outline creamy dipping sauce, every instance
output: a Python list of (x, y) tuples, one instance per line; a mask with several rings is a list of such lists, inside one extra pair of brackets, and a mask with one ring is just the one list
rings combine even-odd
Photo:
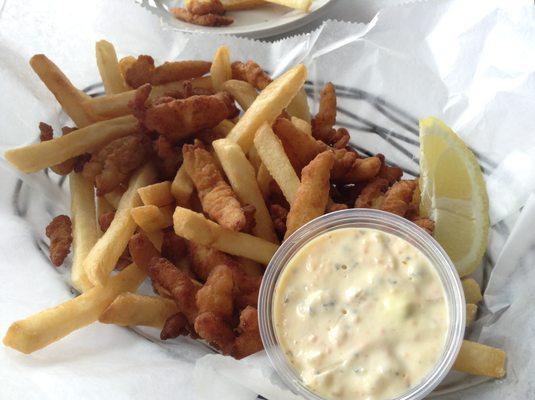
[(438, 361), (444, 349), (449, 323), (449, 316), (443, 284), (431, 261), (419, 250), (404, 239), (375, 229), (355, 228), (344, 228), (322, 234), (303, 246), (285, 267), (276, 284), (273, 300), (273, 324), (278, 341), (287, 359), (300, 375), (304, 385), (314, 392), (329, 399), (378, 400), (395, 398), (421, 382)]

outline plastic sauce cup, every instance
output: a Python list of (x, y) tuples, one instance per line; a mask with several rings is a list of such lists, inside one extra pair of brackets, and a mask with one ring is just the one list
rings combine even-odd
[(271, 260), (267, 268), (260, 288), (258, 309), (260, 334), (269, 359), (280, 377), (291, 390), (309, 400), (327, 400), (306, 387), (301, 380), (299, 374), (286, 359), (277, 340), (272, 317), (273, 313), (273, 297), (278, 278), (292, 257), (308, 242), (318, 236), (327, 232), (343, 228), (369, 228), (379, 230), (394, 235), (407, 241), (421, 251), (430, 261), (436, 270), (444, 288), (450, 322), (442, 354), (433, 368), (421, 382), (393, 400), (421, 400), (427, 395), (446, 377), (456, 358), (463, 340), (465, 328), (465, 301), (463, 289), (457, 272), (451, 260), (439, 244), (423, 230), (411, 222), (394, 214), (370, 209), (350, 209), (331, 213), (321, 216), (306, 224), (285, 240)]

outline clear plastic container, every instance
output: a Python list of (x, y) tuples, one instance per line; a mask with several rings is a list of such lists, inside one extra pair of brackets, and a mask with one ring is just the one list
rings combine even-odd
[(399, 237), (411, 243), (430, 259), (438, 274), (444, 287), (449, 314), (450, 323), (443, 352), (436, 365), (420, 383), (394, 400), (415, 400), (422, 399), (432, 391), (446, 376), (451, 368), (461, 346), (465, 329), (465, 301), (461, 282), (453, 264), (441, 246), (429, 235), (420, 228), (407, 220), (390, 213), (367, 209), (349, 209), (328, 214), (317, 218), (299, 229), (282, 244), (267, 267), (260, 290), (258, 307), (260, 332), (265, 349), (271, 362), (281, 378), (292, 391), (310, 400), (324, 400), (324, 398), (313, 392), (303, 384), (298, 373), (286, 359), (278, 343), (272, 320), (273, 296), (278, 278), (289, 261), (304, 245), (314, 238), (326, 232), (342, 228), (373, 228)]

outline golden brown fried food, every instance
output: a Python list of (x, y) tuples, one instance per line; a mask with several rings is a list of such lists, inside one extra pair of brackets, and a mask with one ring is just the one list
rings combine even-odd
[(179, 311), (184, 313), (190, 322), (194, 321), (198, 313), (195, 299), (198, 288), (187, 275), (165, 258), (154, 257), (149, 263), (148, 273), (151, 279), (156, 282), (168, 291), (176, 302)]
[(219, 349), (224, 354), (229, 354), (232, 350), (234, 343), (235, 336), (232, 330), (222, 317), (212, 312), (206, 312), (199, 315), (195, 320), (194, 327), (199, 337), (205, 340), (213, 346)]
[(389, 185), (388, 180), (381, 178), (375, 178), (367, 184), (361, 191), (355, 203), (355, 208), (379, 208), (381, 204), (384, 197), (384, 193)]
[(197, 292), (196, 299), (196, 303), (199, 313), (209, 312), (210, 311), (215, 313), (226, 319), (231, 318), (233, 311), (233, 297), (235, 289), (232, 269), (225, 265), (217, 265), (211, 272), (204, 286)]
[(431, 235), (432, 235), (434, 231), (435, 225), (434, 221), (428, 218), (425, 218), (419, 217), (411, 221), (414, 223), (418, 226), (425, 230), (425, 231)]
[(324, 214), (329, 199), (330, 181), (330, 175), (334, 160), (334, 156), (332, 151), (324, 151), (317, 156), (303, 169), (301, 181), (294, 201), (291, 206), (290, 210), (287, 217), (285, 238), (288, 237), (300, 227), (315, 218)]
[(237, 261), (232, 257), (227, 254), (213, 248), (204, 246), (188, 240), (187, 245), (189, 258), (192, 264), (193, 270), (199, 279), (203, 282), (207, 280), (210, 273), (215, 266), (220, 265), (228, 265), (226, 266), (237, 264)]
[(206, 129), (196, 133), (196, 138), (197, 138), (202, 142), (206, 144), (210, 144), (214, 141), (225, 137), (220, 130), (214, 129)]
[(197, 15), (214, 14), (222, 15), (225, 13), (225, 9), (223, 5), (220, 0), (190, 0), (186, 2), (186, 9), (190, 12)]
[(312, 122), (312, 133), (315, 138), (337, 149), (342, 149), (346, 147), (350, 140), (349, 132), (344, 128), (335, 129), (334, 126), (336, 122), (336, 109), (337, 105), (336, 94), (334, 86), (331, 82), (328, 82), (322, 90), (320, 94), (320, 101), (319, 110)]
[(173, 263), (176, 264), (183, 258), (187, 255), (186, 241), (182, 238), (178, 236), (174, 233), (172, 228), (164, 231), (161, 253), (163, 257), (169, 260)]
[(405, 219), (406, 218), (412, 221), (416, 220), (420, 218), (420, 203), (421, 199), (420, 192), (420, 188), (418, 184), (418, 180), (415, 180), (416, 182), (415, 186), (409, 206), (405, 215)]
[(247, 224), (246, 216), (234, 192), (224, 179), (212, 155), (205, 149), (200, 141), (196, 141), (194, 146), (187, 144), (183, 146), (184, 167), (196, 187), (204, 212), (211, 218), (227, 229), (238, 231), (243, 230)]
[(136, 134), (114, 140), (104, 147), (92, 155), (90, 160), (85, 164), (82, 172), (83, 176), (94, 184), (97, 189), (97, 195), (101, 196), (114, 190), (127, 182), (133, 172), (147, 161), (151, 153), (151, 146), (150, 139), (144, 134)]
[(274, 123), (272, 127), (274, 132), (282, 142), (284, 150), (288, 157), (297, 174), (300, 175), (302, 170), (318, 153), (322, 151), (322, 147), (314, 138), (295, 127), (292, 122), (285, 118), (279, 118)]
[(172, 8), (169, 10), (173, 15), (174, 17), (185, 22), (191, 23), (196, 25), (205, 26), (217, 27), (222, 26), (228, 26), (234, 22), (233, 18), (221, 15), (210, 13), (211, 14), (198, 15), (191, 12), (186, 9), (182, 8)]
[(39, 128), (40, 134), (39, 138), (41, 142), (48, 141), (53, 139), (53, 128), (49, 125), (43, 122), (39, 122)]
[(256, 305), (258, 300), (258, 292), (261, 281), (261, 276), (253, 276), (246, 274), (240, 266), (239, 261), (225, 253), (218, 250), (189, 241), (187, 244), (189, 257), (192, 264), (193, 271), (201, 281), (205, 281), (211, 273), (214, 268), (219, 265), (224, 265), (230, 269), (232, 273), (235, 290), (235, 303), (238, 308), (242, 308), (248, 305)]
[(334, 202), (332, 199), (329, 199), (326, 210), (326, 214), (327, 213), (348, 209), (348, 207), (346, 204)]
[[(53, 171), (59, 175), (68, 175), (75, 167), (77, 165), (86, 158), (86, 154), (67, 160), (63, 162), (50, 167), (52, 171)], [(53, 128), (49, 125), (43, 122), (39, 122), (39, 127), (40, 133), (39, 137), (41, 142), (48, 141), (53, 139)], [(76, 130), (76, 128), (66, 127), (62, 127), (62, 134), (66, 135)]]
[(262, 350), (263, 346), (259, 331), (257, 311), (255, 307), (247, 306), (240, 314), (240, 318), (237, 330), (238, 334), (234, 342), (234, 346), (232, 352), (232, 356), (238, 359), (243, 358)]
[(203, 61), (183, 61), (167, 62), (155, 68), (153, 57), (146, 55), (140, 55), (126, 70), (124, 74), (125, 80), (130, 87), (136, 89), (144, 84), (149, 83), (153, 85), (157, 85), (200, 77), (209, 72), (211, 63)]
[(246, 221), (245, 225), (242, 229), (242, 231), (247, 233), (251, 233), (256, 223), (255, 218), (255, 214), (256, 210), (255, 206), (254, 206), (250, 204), (245, 204), (247, 205), (242, 206), (242, 210), (245, 216)]
[(65, 215), (59, 215), (50, 222), (46, 228), (46, 235), (50, 240), (50, 247), (49, 245), (51, 263), (56, 266), (60, 266), (63, 262), (69, 253), (72, 240), (72, 224), (70, 218)]
[(286, 225), (288, 210), (284, 207), (279, 204), (271, 204), (269, 209), (273, 222), (276, 231), (280, 238), (284, 237), (286, 230)]
[(359, 158), (355, 159), (353, 163), (349, 169), (339, 180), (340, 182), (345, 183), (358, 183), (368, 181), (373, 178), (377, 176), (380, 170), (381, 166), (381, 160), (376, 157), (369, 157), (365, 158)]
[[(359, 158), (357, 153), (353, 151), (344, 149), (336, 149), (333, 151), (334, 155), (334, 162), (333, 167), (331, 173), (331, 178), (335, 181), (340, 181), (351, 169), (356, 160)], [(327, 145), (323, 144), (323, 151), (330, 149)]]
[(404, 180), (394, 183), (386, 193), (380, 209), (384, 211), (390, 212), (403, 217), (406, 213), (409, 207), (409, 203), (411, 202), (412, 196), (417, 184), (415, 180)]
[(167, 140), (165, 136), (160, 135), (153, 143), (153, 148), (156, 155), (156, 165), (162, 177), (167, 180), (172, 180), (175, 176), (178, 169), (182, 161), (182, 157), (179, 148), (171, 144), (169, 140)]
[(130, 240), (128, 245), (128, 249), (131, 256), (133, 260), (136, 265), (144, 270), (148, 271), (150, 261), (154, 258), (160, 257), (160, 254), (149, 239), (145, 234), (140, 232), (133, 235)]
[(98, 217), (98, 221), (100, 229), (102, 232), (106, 232), (113, 220), (115, 216), (115, 211), (110, 211), (103, 214), (102, 214)]
[(150, 131), (155, 131), (166, 136), (173, 144), (203, 129), (213, 128), (225, 119), (231, 119), (240, 112), (235, 105), (232, 96), (226, 92), (220, 92), (214, 95), (197, 95), (182, 99), (170, 99), (166, 102), (146, 106), (146, 101), (150, 93), (150, 86), (141, 86), (137, 91), (135, 96), (129, 105), (133, 113), (143, 126)]
[(164, 325), (160, 334), (160, 340), (166, 340), (171, 338), (175, 338), (182, 335), (189, 335), (193, 330), (186, 317), (184, 314), (179, 312), (173, 315), (166, 320)]
[(382, 164), (378, 176), (381, 178), (387, 179), (390, 186), (395, 182), (400, 180), (403, 174), (403, 170), (401, 168), (393, 166), (388, 166), (386, 163), (385, 156), (382, 154), (375, 155), (380, 159)]
[(232, 78), (235, 79), (245, 81), (249, 83), (257, 89), (262, 90), (270, 84), (272, 80), (257, 63), (250, 60), (245, 63), (238, 61), (234, 62), (231, 66), (232, 70)]

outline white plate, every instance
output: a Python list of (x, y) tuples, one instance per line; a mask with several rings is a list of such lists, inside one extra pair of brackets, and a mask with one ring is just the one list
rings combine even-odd
[(296, 29), (314, 20), (319, 18), (326, 12), (327, 8), (335, 2), (335, 0), (313, 0), (310, 11), (306, 13), (275, 4), (268, 4), (254, 9), (228, 12), (225, 14), (235, 19), (234, 23), (225, 27), (205, 27), (195, 25), (178, 20), (171, 15), (168, 10), (173, 7), (182, 7), (183, 0), (136, 0), (141, 5), (157, 15), (167, 24), (173, 28), (183, 32), (196, 33), (211, 33), (244, 36), (251, 38), (263, 38), (284, 33), (290, 30)]

